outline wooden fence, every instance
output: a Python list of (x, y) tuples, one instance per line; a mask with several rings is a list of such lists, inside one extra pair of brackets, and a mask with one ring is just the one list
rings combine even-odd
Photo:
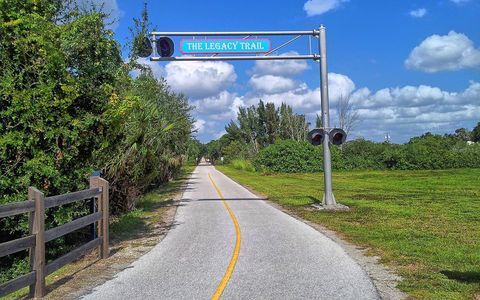
[[(30, 286), (30, 296), (37, 298), (45, 296), (45, 277), (67, 264), (77, 259), (90, 250), (98, 248), (100, 258), (107, 258), (109, 254), (109, 233), (108, 229), (109, 207), (109, 182), (97, 176), (90, 177), (90, 189), (45, 198), (43, 193), (33, 187), (28, 188), (28, 201), (18, 202), (0, 206), (0, 218), (13, 216), (24, 213), (29, 213), (29, 235), (12, 241), (0, 243), (0, 257), (28, 249), (30, 260), (30, 272), (0, 285), (0, 297), (4, 296), (26, 286)], [(98, 221), (98, 234), (94, 239), (47, 264), (45, 258), (45, 243), (79, 229), (96, 223)], [(93, 213), (52, 229), (45, 230), (45, 209), (93, 198), (97, 200)]]

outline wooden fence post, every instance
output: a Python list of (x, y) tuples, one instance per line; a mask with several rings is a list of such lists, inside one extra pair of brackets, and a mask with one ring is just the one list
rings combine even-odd
[(98, 176), (91, 176), (90, 179), (90, 188), (97, 187), (101, 188), (102, 192), (99, 197), (98, 202), (98, 211), (102, 213), (102, 218), (99, 222), (98, 231), (98, 236), (101, 237), (102, 241), (99, 251), (100, 257), (103, 259), (109, 257), (109, 182)]
[[(34, 246), (30, 248), (29, 249), (29, 270), (31, 273), (34, 269), (35, 255), (35, 248)], [(34, 233), (34, 225), (35, 211), (32, 211), (28, 213), (29, 230), (29, 235), (33, 235)], [(35, 289), (35, 284), (33, 284), (29, 286), (29, 297), (32, 298), (34, 297)], [(33, 189), (29, 188), (28, 191), (28, 200), (34, 200), (34, 194)]]
[(36, 235), (35, 243), (35, 247), (33, 251), (34, 255), (33, 260), (33, 269), (36, 273), (36, 279), (33, 293), (35, 298), (42, 298), (45, 294), (45, 236), (44, 238), (45, 230), (45, 201), (44, 194), (35, 188), (33, 187), (29, 187), (29, 198), (35, 201), (35, 209), (33, 217), (33, 226), (32, 233)]

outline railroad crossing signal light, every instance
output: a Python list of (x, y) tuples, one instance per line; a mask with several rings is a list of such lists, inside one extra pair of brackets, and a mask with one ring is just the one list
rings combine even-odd
[(325, 137), (325, 133), (323, 129), (317, 128), (315, 128), (308, 133), (308, 139), (311, 144), (315, 146), (322, 145)]
[(329, 139), (331, 143), (335, 145), (339, 145), (343, 144), (346, 140), (347, 135), (345, 131), (339, 128), (333, 128), (329, 133)]
[(325, 138), (328, 138), (330, 143), (334, 144), (335, 145), (339, 145), (343, 144), (346, 140), (347, 135), (343, 129), (337, 128), (331, 129), (328, 133), (323, 129), (319, 128), (315, 128), (308, 133), (308, 139), (311, 144), (315, 146), (322, 145)]
[(152, 45), (148, 37), (144, 37), (142, 40), (142, 42), (140, 46), (139, 44), (139, 49), (136, 49), (138, 55), (143, 58), (151, 56), (153, 51)]
[(174, 51), (174, 44), (172, 40), (170, 38), (166, 37), (161, 37), (157, 40), (156, 41), (156, 46), (158, 53), (161, 57), (170, 57), (173, 55)]

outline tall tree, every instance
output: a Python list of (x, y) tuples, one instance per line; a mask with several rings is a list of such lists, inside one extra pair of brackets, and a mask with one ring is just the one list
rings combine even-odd
[(279, 132), (280, 138), (285, 139), (290, 139), (291, 137), (291, 120), (290, 116), (292, 115), (292, 109), (286, 103), (282, 103), (279, 110)]
[(293, 112), (292, 108), (285, 103), (282, 103), (279, 114), (280, 120), (280, 137), (283, 139), (290, 139), (300, 141), (305, 140), (308, 132), (308, 125), (304, 115), (298, 115)]
[(267, 103), (266, 106), (266, 131), (268, 138), (268, 144), (272, 144), (276, 142), (275, 141), (278, 135), (279, 130), (278, 125), (279, 127), (279, 121), (278, 110), (276, 110), (274, 103)]
[[(138, 58), (138, 54), (141, 50), (145, 39), (148, 35), (149, 28), (151, 25), (149, 21), (148, 10), (146, 1), (144, 1), (144, 5), (141, 14), (140, 18), (133, 18), (134, 23), (133, 27), (129, 29), (131, 33), (132, 37), (130, 52), (129, 54), (131, 62), (134, 63), (137, 58)], [(138, 66), (136, 67), (140, 68), (143, 66)]]
[(260, 148), (266, 147), (268, 140), (266, 125), (267, 121), (266, 114), (266, 109), (263, 101), (261, 99), (257, 107), (258, 122), (257, 129), (257, 140)]

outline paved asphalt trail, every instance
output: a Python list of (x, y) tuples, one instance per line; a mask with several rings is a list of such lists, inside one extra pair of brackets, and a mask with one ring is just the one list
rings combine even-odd
[[(209, 299), (214, 295), (223, 279), (226, 284), (220, 299), (379, 299), (376, 289), (366, 274), (337, 244), (307, 225), (272, 207), (209, 165), (203, 164), (196, 168), (190, 180), (176, 215), (174, 226), (162, 242), (113, 279), (98, 287), (83, 299)], [(230, 277), (226, 273), (234, 253), (237, 236), (234, 223), (226, 207), (230, 207), (238, 222), (241, 237), (238, 258)]]

